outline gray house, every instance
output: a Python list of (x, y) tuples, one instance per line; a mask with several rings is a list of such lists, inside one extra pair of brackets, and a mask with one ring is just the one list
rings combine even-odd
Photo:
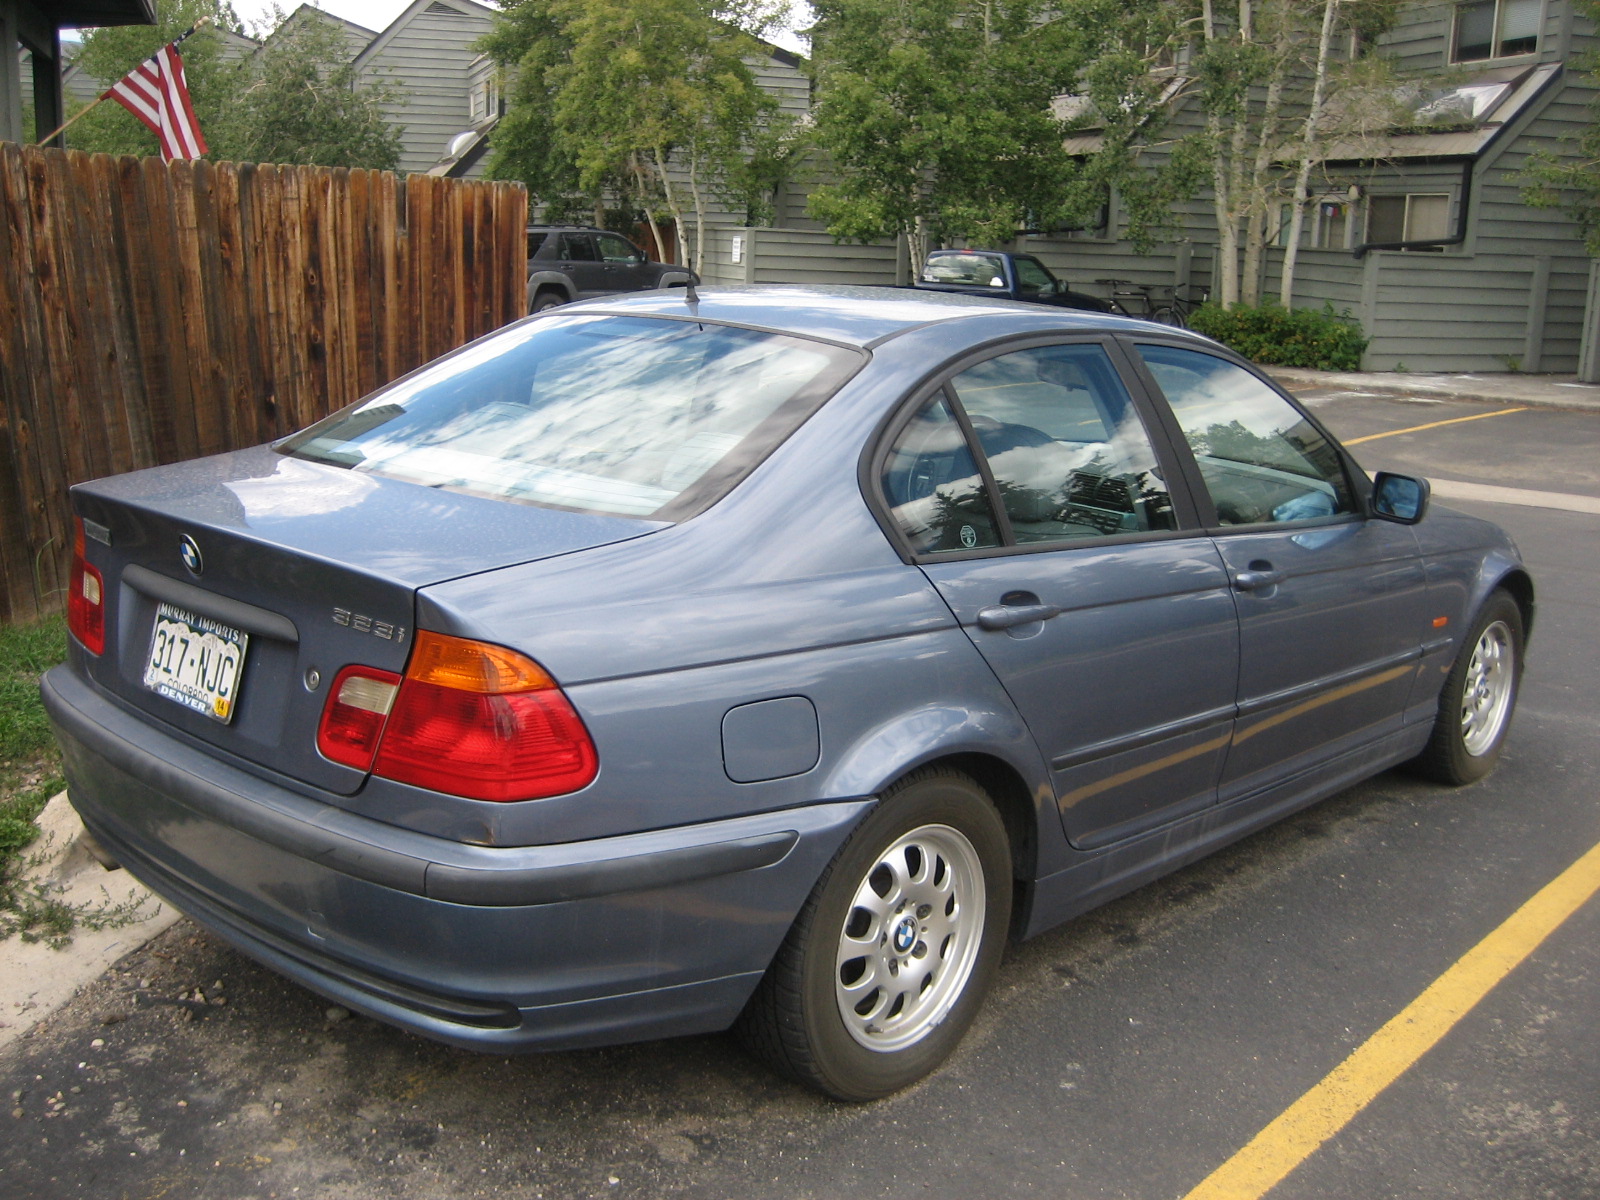
[[(1568, 0), (1472, 0), (1408, 5), (1379, 46), (1415, 81), (1421, 128), (1327, 150), (1299, 253), (1293, 301), (1296, 306), (1332, 305), (1355, 316), (1372, 338), (1364, 364), (1369, 370), (1577, 371), (1586, 323), (1591, 265), (1574, 223), (1557, 211), (1531, 209), (1522, 201), (1519, 174), (1535, 151), (1570, 152), (1563, 140), (1581, 128), (1596, 90), (1568, 63), (1595, 42), (1593, 29)], [(1207, 285), (1216, 235), (1208, 201), (1184, 212), (1184, 241), (1140, 259), (1120, 237), (1114, 197), (1105, 228), (1021, 242), (1077, 285), (1112, 276), (1166, 284), (1186, 280)], [(1281, 245), (1265, 254), (1263, 294), (1276, 295), (1284, 258)]]
[[(1566, 140), (1584, 125), (1596, 89), (1569, 63), (1597, 41), (1591, 25), (1568, 0), (1467, 0), (1409, 4), (1379, 46), (1410, 77), (1420, 120), (1411, 130), (1329, 149), (1315, 178), (1314, 202), (1299, 250), (1293, 304), (1350, 311), (1372, 338), (1364, 363), (1368, 369), (1574, 372), (1585, 349), (1599, 369), (1600, 329), (1600, 288), (1574, 223), (1558, 211), (1530, 209), (1522, 200), (1519, 175), (1534, 152), (1573, 153)], [(1077, 289), (1105, 295), (1111, 278), (1159, 286), (1209, 286), (1217, 236), (1209, 195), (1201, 194), (1176, 212), (1177, 239), (1139, 256), (1123, 235), (1126, 223), (1112, 194), (1097, 227), (1018, 239), (1013, 248), (1036, 254)], [(717, 230), (708, 279), (729, 282), (905, 282), (908, 264), (894, 245), (837, 245), (804, 215), (804, 195), (787, 197), (785, 229)], [(1277, 295), (1284, 257), (1281, 243), (1264, 254), (1262, 295)], [(1171, 117), (1179, 132), (1200, 127), (1204, 118), (1192, 102)], [(1088, 131), (1068, 144), (1086, 155), (1098, 148), (1098, 136)]]

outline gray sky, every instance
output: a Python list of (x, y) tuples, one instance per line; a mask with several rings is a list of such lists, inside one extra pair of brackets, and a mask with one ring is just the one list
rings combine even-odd
[[(408, 6), (409, 0), (314, 0), (317, 7), (375, 31), (381, 31)], [(252, 32), (269, 18), (273, 7), (273, 0), (233, 0), (234, 9)], [(804, 52), (804, 43), (789, 32), (774, 37), (775, 43), (792, 50)], [(809, 24), (810, 6), (802, 2), (795, 5), (797, 25)], [(298, 5), (298, 0), (279, 0), (279, 7), (290, 12)]]

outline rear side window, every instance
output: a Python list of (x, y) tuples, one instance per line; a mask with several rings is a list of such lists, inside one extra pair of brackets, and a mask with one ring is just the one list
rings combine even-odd
[(1195, 458), (1222, 525), (1277, 523), (1320, 519), (1356, 511), (1340, 454), (1330, 441), (1290, 403), (1249, 372), (1232, 363), (1207, 354), (1169, 346), (1144, 345), (1137, 348), (1169, 402)]
[(589, 512), (680, 520), (719, 498), (807, 418), (865, 358), (860, 352), (794, 337), (697, 322), (577, 315), (532, 321), (483, 340), (278, 444), (281, 453), (451, 490)]
[(545, 232), (534, 232), (530, 231), (527, 235), (527, 258), (534, 258), (544, 244), (549, 235)]

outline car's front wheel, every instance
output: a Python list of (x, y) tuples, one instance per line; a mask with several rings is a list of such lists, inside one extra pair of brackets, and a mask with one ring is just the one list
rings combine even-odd
[(1488, 598), (1469, 629), (1443, 687), (1435, 726), (1427, 747), (1414, 763), (1421, 774), (1440, 782), (1456, 785), (1472, 782), (1487, 775), (1497, 763), (1508, 732), (1520, 682), (1525, 625), (1519, 605), (1507, 592), (1498, 589)]
[(931, 768), (913, 773), (887, 792), (823, 874), (742, 1017), (739, 1032), (756, 1055), (793, 1078), (843, 1100), (871, 1100), (904, 1088), (937, 1068), (958, 1044), (982, 1002), (999, 963), (1010, 919), (1011, 868), (1008, 834), (991, 800), (972, 779), (954, 770)]
[(531, 312), (541, 312), (566, 303), (566, 296), (554, 288), (548, 288), (538, 292), (531, 306)]

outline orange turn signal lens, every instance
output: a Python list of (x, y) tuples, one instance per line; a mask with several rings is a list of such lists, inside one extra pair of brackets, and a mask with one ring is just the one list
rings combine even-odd
[(499, 695), (548, 690), (556, 687), (556, 683), (537, 663), (511, 650), (482, 642), (418, 630), (406, 676), (412, 680), (460, 691)]

